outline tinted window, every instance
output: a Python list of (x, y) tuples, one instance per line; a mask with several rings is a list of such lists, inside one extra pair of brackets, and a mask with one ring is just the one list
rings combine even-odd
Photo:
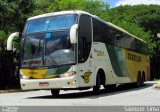
[(115, 29), (114, 30), (115, 34), (114, 35), (114, 45), (118, 46), (119, 47), (124, 48), (125, 46), (125, 39), (121, 32)]
[(147, 47), (144, 42), (142, 42), (139, 40), (130, 35), (119, 30), (111, 26), (110, 26), (103, 22), (94, 18), (93, 19), (93, 41), (99, 42), (103, 42), (103, 43), (112, 45), (126, 49), (137, 52), (143, 54), (148, 54), (147, 49)]
[(123, 48), (127, 48), (126, 49), (134, 51), (135, 49), (135, 38), (127, 34), (123, 33), (125, 40), (125, 47)]
[(104, 42), (104, 36), (103, 31), (104, 33), (104, 27), (103, 23), (102, 23), (99, 21), (95, 19), (93, 19), (93, 40), (97, 42)]
[(88, 58), (91, 48), (91, 17), (87, 15), (81, 15), (80, 18), (79, 23), (78, 38), (78, 58), (79, 62), (83, 62)]
[(135, 51), (143, 54), (148, 54), (147, 48), (146, 44), (137, 39), (136, 40)]

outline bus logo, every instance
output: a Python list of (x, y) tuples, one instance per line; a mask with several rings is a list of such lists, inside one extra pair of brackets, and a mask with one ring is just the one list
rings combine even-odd
[(133, 54), (128, 54), (128, 60), (139, 62), (143, 61), (142, 60), (141, 56), (140, 56)]
[(91, 74), (91, 72), (86, 72), (85, 71), (84, 76), (81, 76), (84, 80), (85, 83), (89, 83)]

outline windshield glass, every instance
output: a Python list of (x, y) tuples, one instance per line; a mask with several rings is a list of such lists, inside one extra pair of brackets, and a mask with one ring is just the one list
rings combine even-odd
[(22, 57), (23, 55), (22, 60), (23, 60), (22, 65), (25, 67), (29, 67), (31, 65), (40, 65), (38, 66), (42, 65), (42, 62), (43, 52), (44, 54), (43, 49), (44, 43), (44, 39), (42, 35), (38, 34), (38, 35), (31, 36), (27, 36), (27, 38), (24, 38), (23, 44), (22, 48), (23, 46), (22, 55), (23, 53)]
[(75, 58), (75, 50), (74, 46), (70, 44), (69, 39), (69, 31), (67, 30), (65, 31), (61, 31), (47, 32), (34, 34), (26, 35), (24, 38), (22, 49), (22, 67), (34, 67), (45, 66), (49, 67), (65, 65), (71, 64), (75, 64), (76, 63)]
[(46, 66), (57, 65), (61, 65), (66, 64), (75, 63), (75, 58), (74, 58), (75, 56), (73, 50), (74, 52), (74, 49), (70, 43), (69, 40), (69, 31), (66, 32), (51, 33), (47, 33), (46, 35), (46, 39), (45, 50), (45, 57), (44, 61)]
[(26, 34), (38, 32), (42, 32), (54, 30), (58, 30), (67, 29), (71, 28), (72, 25), (76, 24), (77, 18), (77, 16), (75, 15), (60, 15), (58, 16), (47, 17), (43, 18), (30, 20), (28, 21), (25, 27), (24, 34)]

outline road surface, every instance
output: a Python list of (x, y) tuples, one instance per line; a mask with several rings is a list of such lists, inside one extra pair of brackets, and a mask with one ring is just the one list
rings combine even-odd
[(159, 102), (160, 96), (160, 89), (157, 89), (152, 86), (157, 82), (153, 81), (148, 81), (150, 82), (146, 82), (144, 87), (138, 88), (137, 88), (130, 86), (123, 85), (118, 87), (112, 91), (106, 92), (102, 89), (101, 91), (101, 95), (93, 95), (92, 90), (93, 89), (82, 91), (61, 91), (60, 96), (58, 97), (52, 97), (50, 91), (48, 90), (42, 90), (26, 92), (5, 93), (0, 93), (0, 106), (160, 106), (160, 100)]

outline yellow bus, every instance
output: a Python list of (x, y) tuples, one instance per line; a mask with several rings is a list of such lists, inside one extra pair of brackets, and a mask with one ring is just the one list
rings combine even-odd
[[(150, 62), (147, 50), (147, 47), (145, 42), (122, 29), (117, 26), (110, 23), (102, 20), (96, 16), (84, 11), (64, 11), (58, 12), (44, 14), (29, 18), (26, 23), (22, 36), (21, 49), (21, 58), (20, 77), (21, 87), (23, 90), (42, 89), (50, 89), (53, 96), (58, 96), (61, 90), (65, 90), (84, 89), (93, 88), (93, 92), (96, 94), (100, 94), (100, 87), (104, 86), (105, 89), (114, 87), (118, 84), (131, 83), (136, 83), (138, 87), (143, 85), (145, 81), (149, 80), (150, 72)], [(18, 36), (18, 33), (13, 33), (8, 39), (7, 47), (8, 51), (12, 49), (12, 39), (16, 36)]]

